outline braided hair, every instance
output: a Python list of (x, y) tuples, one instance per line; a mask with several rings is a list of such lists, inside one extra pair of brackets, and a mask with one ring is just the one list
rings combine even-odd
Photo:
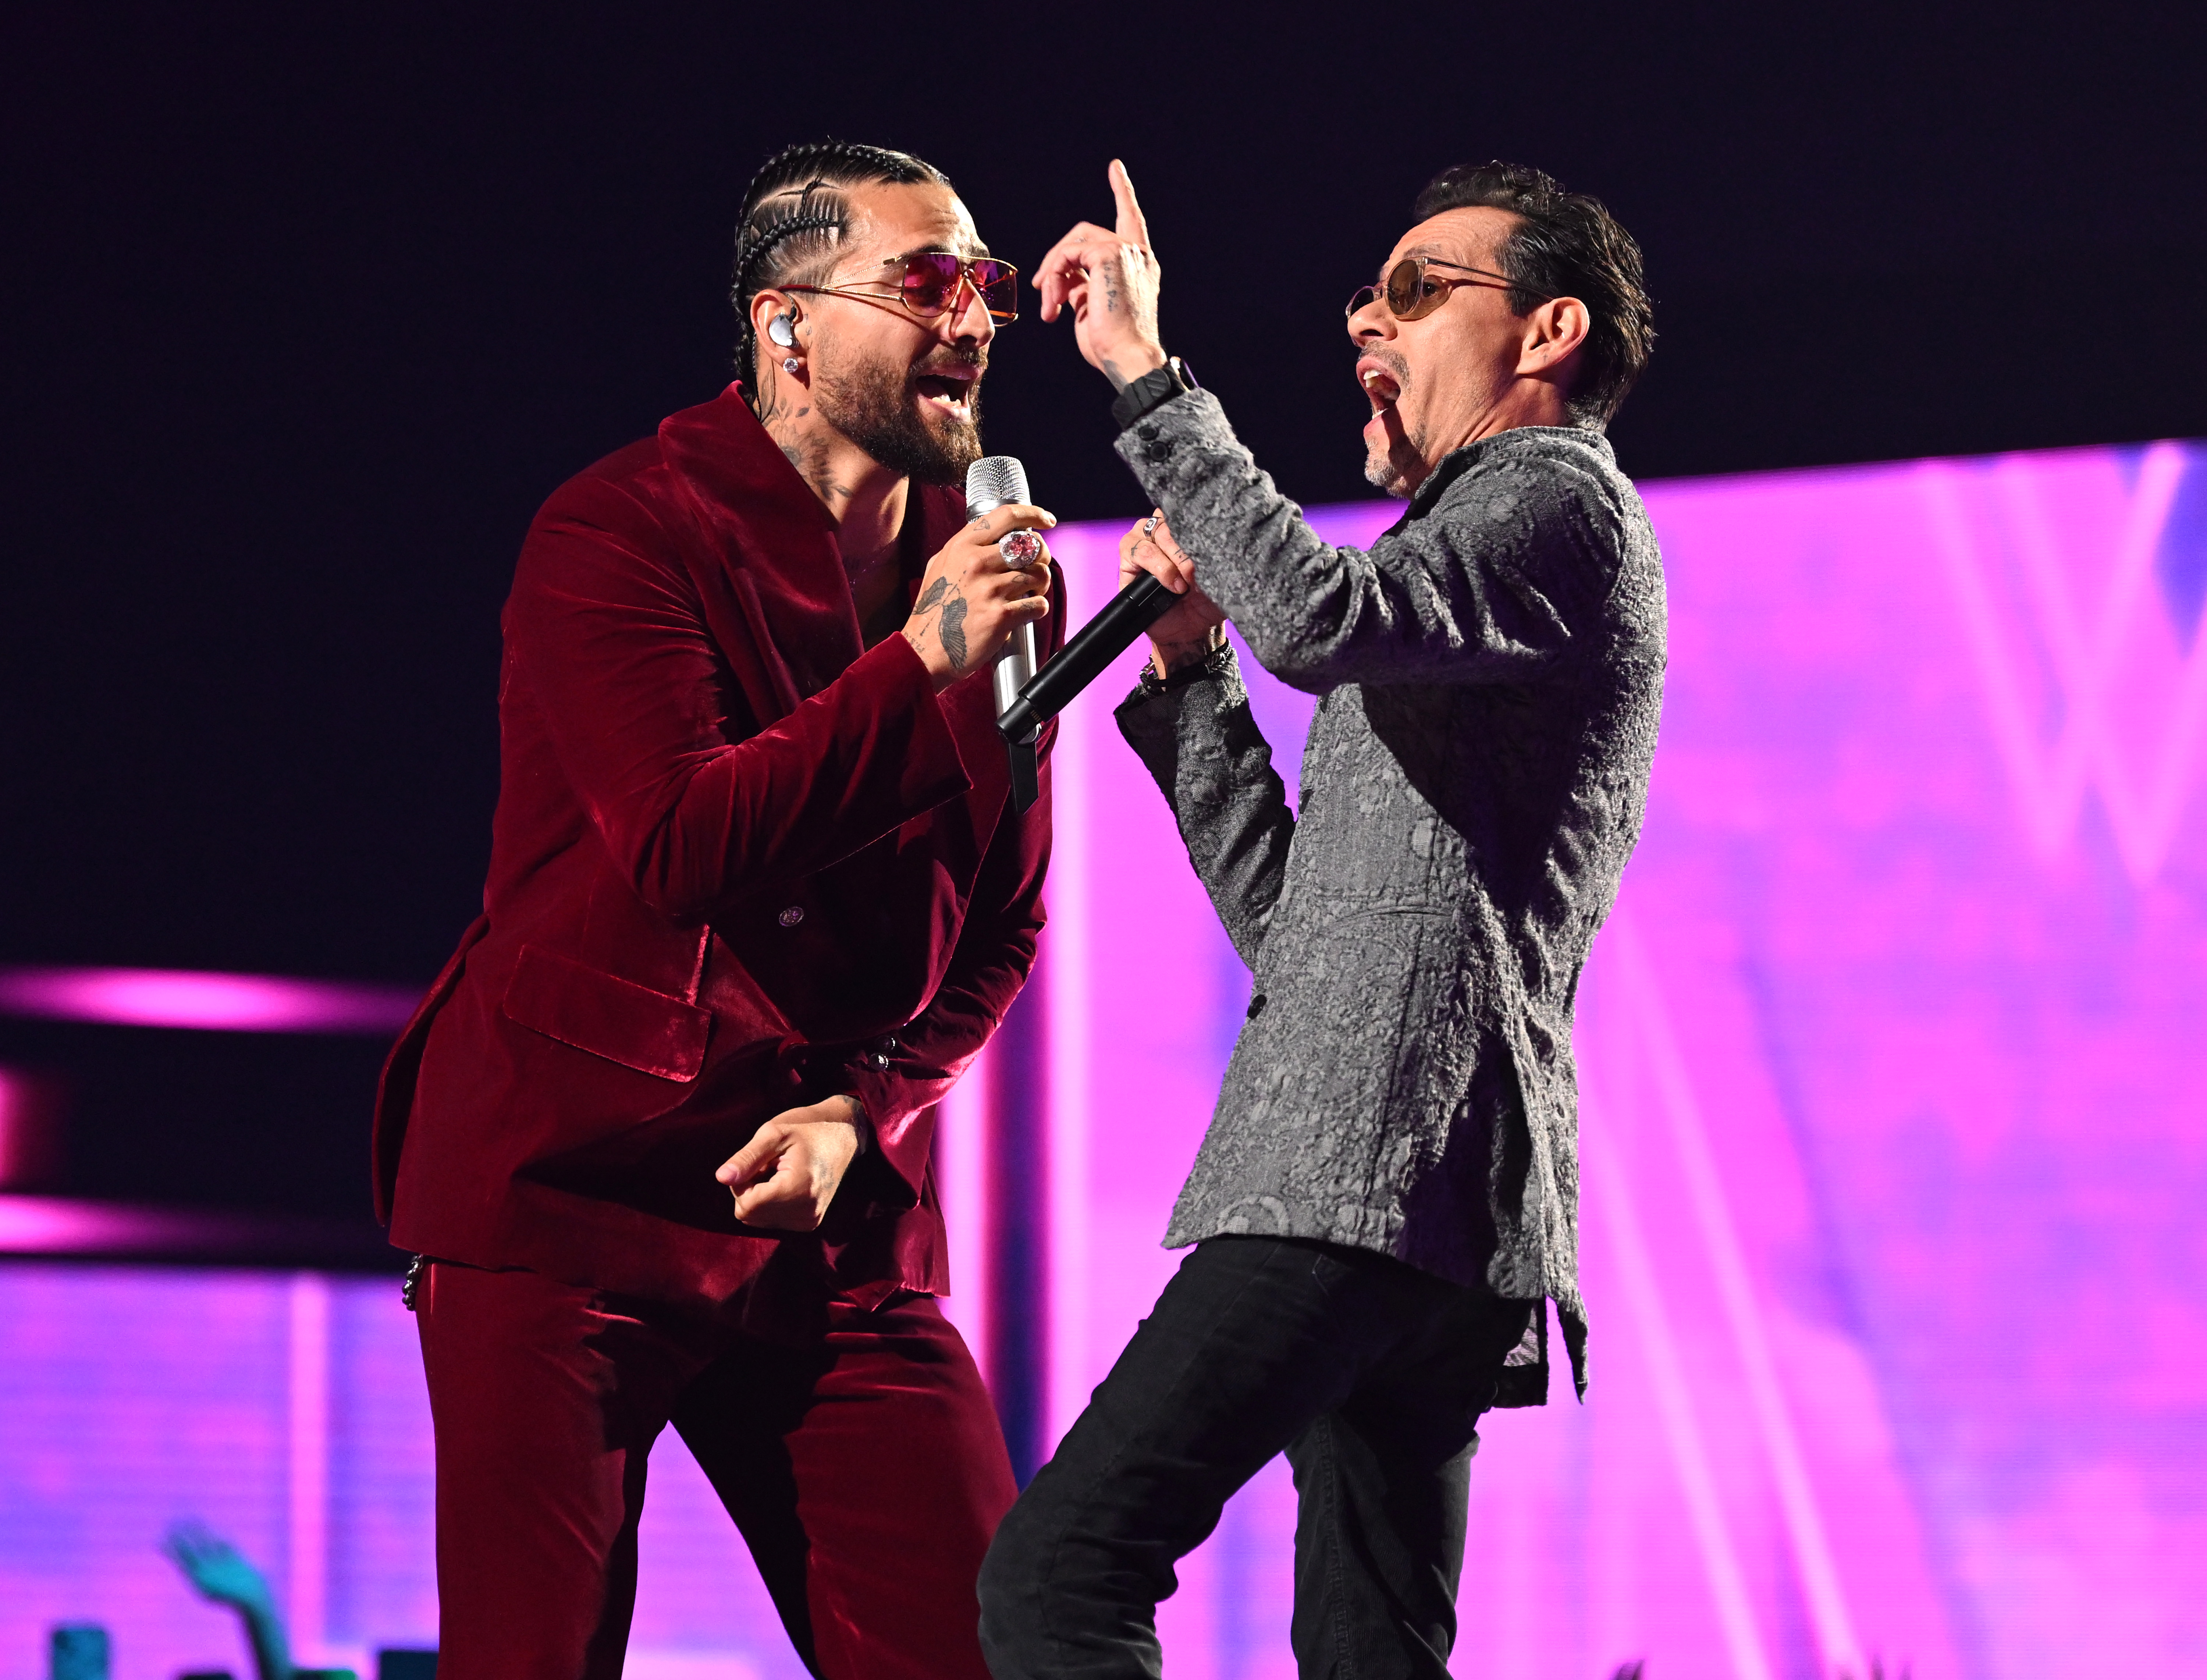
[(818, 284), (824, 280), (851, 221), (847, 188), (875, 183), (951, 185), (944, 173), (911, 154), (882, 147), (832, 140), (787, 146), (769, 159), (754, 176), (745, 194), (737, 230), (730, 296), (739, 324), (735, 357), (737, 379), (755, 410), (759, 399), (756, 386), (757, 338), (751, 315), (751, 302), (762, 289), (790, 283)]

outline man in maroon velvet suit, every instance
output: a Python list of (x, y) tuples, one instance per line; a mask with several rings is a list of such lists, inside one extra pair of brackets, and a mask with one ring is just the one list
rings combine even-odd
[(933, 1108), (997, 1025), (1035, 958), (1050, 802), (1014, 815), (985, 671), (1019, 624), (1050, 618), (1050, 565), (1011, 566), (998, 540), (1053, 522), (1017, 505), (967, 527), (955, 483), (979, 451), (973, 398), (1017, 278), (990, 260), (945, 179), (906, 154), (834, 143), (783, 152), (752, 182), (739, 235), (735, 286), (745, 381), (570, 481), (532, 523), (506, 610), (499, 702), (503, 768), (484, 908), (387, 1064), (376, 1118), (377, 1195), (396, 1243), (427, 1256), (416, 1296), (438, 1447), (438, 1549), (444, 1680), (618, 1675), (628, 1634), (648, 1450), (672, 1420), (728, 1505), (808, 1665), (830, 1677), (980, 1677), (973, 1581), (991, 1532), (1015, 1492), (1000, 1431), (971, 1358), (933, 1300), (948, 1286), (943, 1231), (928, 1169)]

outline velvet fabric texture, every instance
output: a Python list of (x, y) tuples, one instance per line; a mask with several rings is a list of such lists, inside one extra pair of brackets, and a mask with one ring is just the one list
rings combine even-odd
[[(922, 661), (898, 634), (865, 649), (828, 514), (733, 388), (568, 481), (532, 522), (505, 612), (499, 703), (502, 774), (484, 906), (386, 1063), (378, 1099), (374, 1157), (378, 1209), (398, 1246), (481, 1267), (523, 1267), (567, 1282), (656, 1299), (722, 1302), (802, 1338), (827, 1298), (948, 1288), (942, 1228), (928, 1171), (934, 1106), (993, 1031), (1034, 962), (1050, 831), (1048, 759), (1041, 802), (1015, 816), (985, 671), (935, 695)], [(841, 1091), (863, 1100), (874, 1133), (816, 1235), (770, 1236), (739, 1229), (714, 1169), (772, 1115)], [(918, 489), (903, 553), (906, 584), (965, 520), (956, 489)], [(1062, 645), (1062, 577), (1044, 645)]]
[(822, 1680), (988, 1680), (978, 1640), (974, 1584), (987, 1543), (1017, 1491), (989, 1396), (963, 1342), (930, 1297), (899, 1294), (873, 1311), (834, 1300), (822, 1336), (799, 1348), (744, 1336), (707, 1312), (568, 1286), (528, 1271), (491, 1272), (438, 1263), (425, 1272), (418, 1306), (423, 1360), (436, 1430), (440, 1672), (444, 1680), (615, 1680), (622, 1672), (637, 1581), (637, 1536), (653, 1443), (670, 1422), (688, 1445), (733, 1519), (801, 1658)]

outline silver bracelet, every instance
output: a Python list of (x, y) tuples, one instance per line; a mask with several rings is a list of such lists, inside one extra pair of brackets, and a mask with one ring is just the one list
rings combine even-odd
[(1138, 685), (1145, 698), (1154, 698), (1199, 680), (1223, 677), (1232, 661), (1231, 644), (1223, 641), (1199, 660), (1180, 667), (1160, 677), (1152, 661), (1145, 661), (1138, 677)]

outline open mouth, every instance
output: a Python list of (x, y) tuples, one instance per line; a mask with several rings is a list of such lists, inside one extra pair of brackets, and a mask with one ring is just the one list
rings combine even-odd
[(1355, 365), (1355, 375), (1371, 405), (1375, 417), (1392, 408), (1401, 398), (1401, 386), (1393, 370), (1386, 364), (1373, 357), (1367, 356), (1359, 360)]
[(970, 422), (972, 417), (972, 397), (979, 378), (978, 368), (964, 367), (922, 372), (914, 380), (914, 390), (922, 405), (960, 422)]

